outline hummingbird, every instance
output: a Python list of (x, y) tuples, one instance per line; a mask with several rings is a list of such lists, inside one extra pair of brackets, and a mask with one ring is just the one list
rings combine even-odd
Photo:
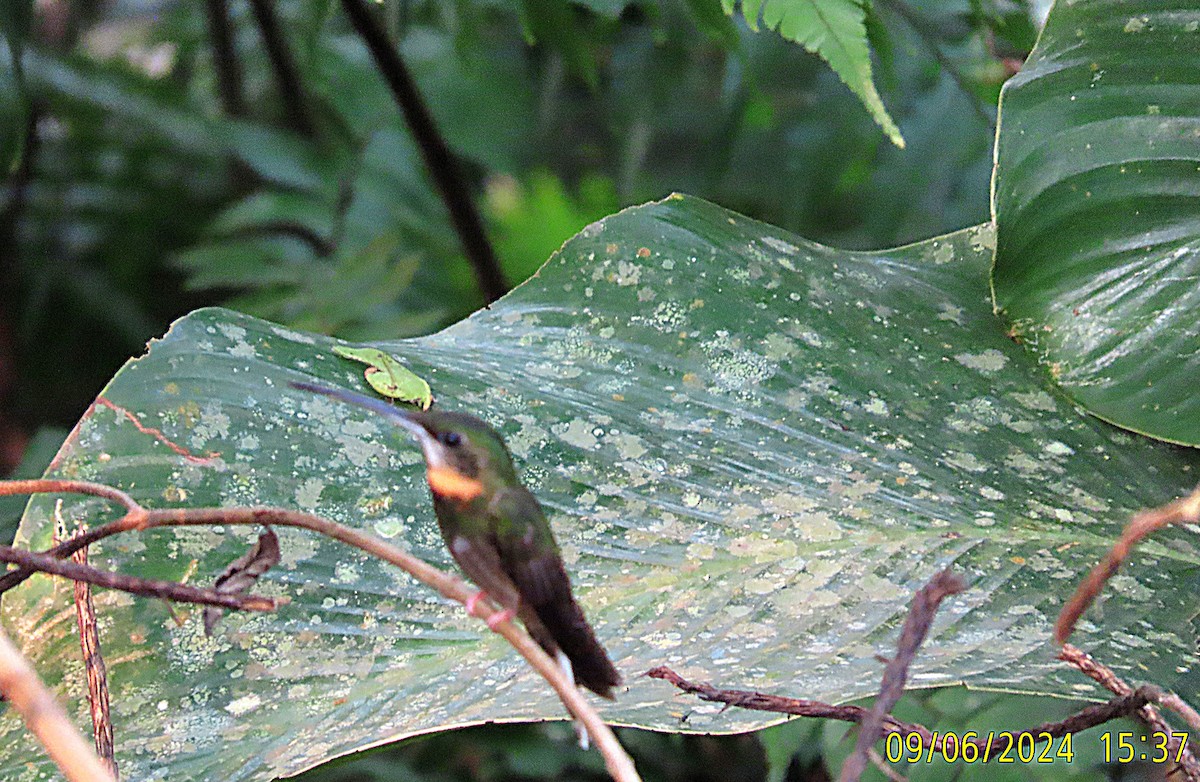
[(465, 606), (471, 615), (478, 600), (487, 595), (503, 609), (489, 620), (489, 627), (519, 616), (533, 639), (557, 662), (575, 682), (608, 699), (613, 699), (612, 689), (623, 682), (573, 596), (570, 580), (548, 521), (535, 496), (521, 484), (507, 446), (495, 430), (475, 416), (456, 412), (403, 410), (384, 401), (349, 391), (293, 381), (291, 387), (360, 406), (411, 432), (421, 446), (427, 469), (426, 473), (441, 534), (454, 559), (469, 578), (481, 589)]

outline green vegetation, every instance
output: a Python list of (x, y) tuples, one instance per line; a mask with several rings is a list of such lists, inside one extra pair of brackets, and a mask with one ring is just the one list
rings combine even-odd
[[(721, 685), (845, 703), (872, 695), (912, 593), (936, 570), (952, 565), (970, 586), (942, 609), (898, 717), (957, 732), (1029, 726), (1106, 695), (1054, 660), (1047, 634), (1067, 590), (1107, 549), (1131, 513), (1189, 490), (1200, 463), (1195, 453), (1120, 431), (1075, 407), (1176, 443), (1200, 443), (1190, 384), (1199, 352), (1190, 179), (1197, 167), (1187, 79), (1200, 65), (1184, 41), (1187, 20), (1140, 5), (1119, 17), (1085, 4), (1054, 9), (1027, 67), (1000, 98), (1000, 87), (1035, 45), (1033, 12), (1021, 3), (821, 0), (382, 3), (367, 10), (423, 95), (434, 124), (405, 119), (377, 62), (344, 12), (354, 0), (210, 1), (5, 8), (0, 154), (11, 169), (0, 225), (0, 439), (13, 466), (32, 431), (82, 422), (53, 473), (121, 485), (148, 505), (280, 504), (354, 523), (447, 567), (411, 444), (362, 415), (286, 388), (304, 377), (360, 389), (380, 350), (429, 383), (438, 406), (479, 413), (505, 434), (525, 479), (546, 506), (588, 614), (629, 681), (605, 716), (631, 728), (621, 734), (647, 780), (820, 780), (852, 747), (844, 725), (720, 709), (638, 675), (660, 663)], [(304, 780), (603, 779), (599, 757), (577, 749), (568, 724), (452, 727), (561, 718), (563, 709), (487, 629), (377, 562), (288, 530), (280, 533), (283, 562), (259, 583), (292, 602), (273, 615), (227, 615), (211, 640), (152, 601), (101, 600), (122, 770), (129, 778), (262, 779), (291, 774), (387, 739), (415, 738), (307, 772)], [(1126, 672), (1196, 700), (1196, 547), (1181, 530), (1148, 543), (1081, 626), (1075, 641)], [(254, 535), (248, 530), (147, 535), (99, 547), (99, 565), (176, 581), (221, 572)], [(4, 597), (0, 619), (37, 637), (25, 649), (50, 683), (71, 682), (79, 664), (67, 593), (39, 577)], [(1079, 735), (1070, 765), (897, 767), (911, 779), (1107, 779), (1098, 733)], [(0, 764), (32, 779), (47, 771), (12, 715), (0, 713)], [(48, 545), (54, 499), (40, 496), (24, 510), (21, 545)], [(68, 518), (96, 523), (112, 510), (76, 497), (62, 505)], [(488, 248), (473, 244), (461, 197), (480, 208)], [(422, 135), (434, 128), (457, 163), (444, 166)], [(43, 435), (22, 469), (48, 463)], [(486, 309), (496, 289), (529, 281)], [(397, 393), (424, 404), (426, 387)], [(87, 408), (100, 388), (109, 406)]]

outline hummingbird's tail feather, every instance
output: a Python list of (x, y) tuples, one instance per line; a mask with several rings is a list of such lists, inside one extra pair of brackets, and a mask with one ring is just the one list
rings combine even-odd
[[(560, 621), (552, 628), (545, 618), (558, 608), (552, 604), (535, 606), (522, 602), (518, 614), (535, 642), (558, 662), (558, 666), (574, 681), (600, 696), (613, 700), (612, 688), (620, 684), (620, 675), (608, 660), (608, 656), (593, 632), (578, 604), (571, 600), (575, 610), (571, 613), (579, 624), (564, 624)], [(585, 632), (590, 641), (576, 637), (579, 632)]]
[(621, 684), (622, 678), (610, 660), (605, 650), (598, 640), (579, 606), (571, 596), (567, 599), (535, 606), (538, 617), (562, 652), (571, 661), (576, 681), (604, 698), (615, 699), (611, 689)]
[(521, 595), (522, 618), (534, 639), (554, 658), (559, 648), (569, 658), (574, 670), (574, 677), (579, 684), (608, 699), (614, 699), (612, 689), (622, 683), (622, 677), (613, 665), (573, 595), (569, 577), (556, 550), (542, 555), (509, 559), (508, 571)]

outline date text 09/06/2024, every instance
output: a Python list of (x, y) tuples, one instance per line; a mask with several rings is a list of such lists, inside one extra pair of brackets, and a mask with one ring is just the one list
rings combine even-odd
[[(961, 734), (934, 732), (930, 738), (913, 732), (905, 735), (890, 732), (885, 742), (885, 756), (890, 763), (929, 763), (937, 759), (953, 762), (1037, 763), (1074, 762), (1073, 733), (1055, 737), (1048, 733), (1027, 733), (1017, 734), (990, 732), (982, 735), (972, 730)], [(1105, 763), (1128, 763), (1136, 761), (1154, 763), (1179, 762), (1188, 741), (1188, 733), (1155, 733), (1141, 735), (1130, 732), (1108, 732), (1095, 734), (1100, 743)], [(1170, 746), (1172, 737), (1178, 740), (1178, 746), (1173, 752)]]

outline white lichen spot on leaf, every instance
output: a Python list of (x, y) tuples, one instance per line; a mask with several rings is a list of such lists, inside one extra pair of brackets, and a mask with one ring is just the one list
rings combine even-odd
[(1006, 356), (997, 349), (989, 349), (977, 354), (961, 353), (954, 356), (957, 361), (968, 368), (987, 374), (998, 372), (1006, 366), (1008, 360)]
[(1044, 391), (1039, 391), (1029, 392), (1013, 392), (1010, 396), (1019, 404), (1033, 410), (1048, 412), (1053, 412), (1059, 408), (1053, 397)]
[(230, 433), (231, 418), (222, 408), (219, 402), (210, 402), (205, 404), (193, 431), (192, 443), (198, 448), (204, 448), (210, 440), (227, 438)]
[(959, 326), (964, 326), (963, 316), (964, 312), (962, 307), (957, 306), (947, 303), (942, 303), (939, 308), (937, 319), (943, 321), (949, 321), (954, 323)]
[(255, 710), (261, 706), (262, 702), (260, 697), (254, 694), (249, 694), (238, 698), (232, 701), (225, 706), (225, 710), (236, 717), (241, 716)]
[(763, 236), (762, 242), (776, 251), (790, 255), (794, 255), (799, 252), (799, 248), (795, 245), (787, 241), (771, 236)]
[(1148, 28), (1149, 16), (1142, 16), (1140, 17), (1130, 17), (1122, 29), (1126, 33), (1139, 33)]
[(592, 450), (600, 444), (594, 432), (595, 425), (581, 418), (575, 418), (569, 422), (551, 425), (551, 431), (564, 442), (581, 449)]
[(624, 432), (610, 432), (606, 438), (606, 442), (611, 442), (616, 448), (622, 459), (635, 460), (645, 455), (648, 451), (642, 438), (635, 434)]
[(841, 539), (845, 533), (829, 513), (822, 511), (799, 514), (793, 521), (793, 528), (800, 539), (809, 543), (825, 543)]
[(1074, 455), (1075, 451), (1071, 447), (1058, 440), (1047, 443), (1044, 447), (1044, 451), (1049, 454), (1056, 457), (1064, 457)]
[(989, 468), (988, 464), (984, 462), (977, 456), (973, 453), (967, 452), (956, 451), (947, 453), (942, 460), (946, 465), (959, 469), (974, 473), (979, 473), (986, 472)]
[(642, 266), (625, 261), (619, 261), (614, 281), (620, 286), (624, 287), (637, 285), (641, 278), (642, 270)]
[(778, 371), (777, 364), (766, 357), (742, 347), (740, 339), (725, 331), (718, 331), (714, 338), (703, 344), (704, 353), (708, 356), (707, 367), (716, 380), (716, 387), (722, 390), (745, 393), (751, 391)]
[(316, 477), (311, 477), (304, 480), (296, 489), (294, 493), (294, 499), (297, 506), (306, 511), (315, 512), (319, 506), (321, 493), (326, 488), (326, 481)]

